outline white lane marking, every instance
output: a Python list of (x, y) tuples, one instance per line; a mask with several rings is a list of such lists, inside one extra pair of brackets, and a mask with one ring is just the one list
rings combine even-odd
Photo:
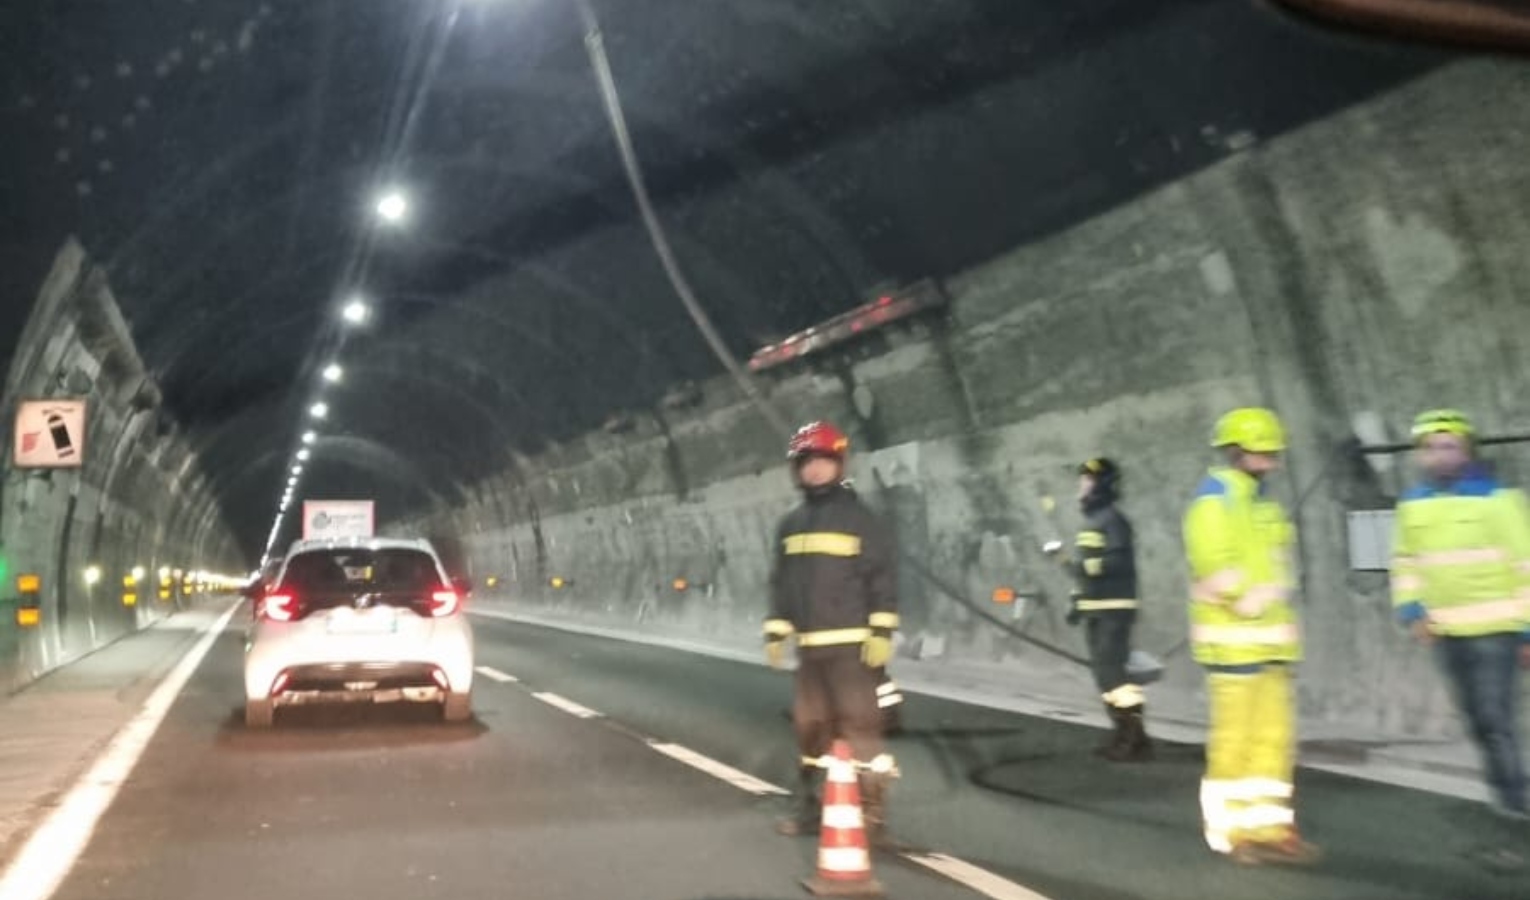
[(904, 857), (950, 878), (979, 893), (996, 900), (1049, 900), (1045, 896), (957, 858), (938, 853), (921, 854), (915, 853), (903, 853)]
[(789, 796), (790, 791), (738, 770), (677, 744), (654, 741), (650, 741), (649, 746), (654, 750), (726, 782), (745, 791), (758, 796), (773, 795)]
[(114, 736), (109, 745), (25, 844), (0, 879), (0, 900), (46, 900), (55, 893), (89, 843), (94, 830), (147, 747), (171, 707), (239, 607), (235, 606), (222, 614), (155, 689), (138, 713)]
[(547, 692), (532, 693), (532, 696), (548, 704), (582, 719), (601, 717), (600, 713), (553, 693)]
[(489, 666), (476, 666), (475, 671), (495, 681), (502, 683), (515, 683), (520, 680), (514, 676)]

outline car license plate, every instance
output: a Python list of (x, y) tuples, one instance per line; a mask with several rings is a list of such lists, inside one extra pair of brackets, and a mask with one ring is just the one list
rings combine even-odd
[(397, 621), (395, 612), (390, 609), (375, 609), (360, 611), (342, 608), (333, 611), (328, 618), (328, 632), (336, 634), (384, 634), (396, 631)]

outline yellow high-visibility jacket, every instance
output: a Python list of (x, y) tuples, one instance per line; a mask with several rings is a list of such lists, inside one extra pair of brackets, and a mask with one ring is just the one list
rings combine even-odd
[(1504, 487), (1485, 473), (1473, 472), (1450, 485), (1419, 485), (1405, 494), (1398, 504), (1393, 537), (1392, 598), (1399, 620), (1406, 625), (1427, 617), (1435, 633), (1447, 636), (1466, 637), (1522, 631), (1530, 641), (1530, 507), (1523, 492)]
[[(1192, 580), (1189, 614), (1193, 657), (1209, 667), (1255, 667), (1264, 663), (1295, 662), (1302, 656), (1298, 617), (1290, 601), (1295, 578), (1292, 551), (1296, 532), (1279, 502), (1269, 497), (1260, 481), (1247, 474), (1232, 468), (1216, 468), (1203, 481), (1184, 518), (1183, 529)], [(1263, 607), (1253, 616), (1244, 616), (1234, 609), (1240, 599)]]

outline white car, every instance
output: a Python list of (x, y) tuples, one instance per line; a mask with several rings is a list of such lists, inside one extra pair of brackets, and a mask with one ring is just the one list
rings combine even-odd
[(463, 610), (467, 583), (449, 579), (428, 540), (365, 538), (298, 542), (291, 547), (274, 582), (254, 589), (255, 616), (247, 639), (245, 662), (246, 724), (251, 727), (272, 726), (278, 706), (351, 701), (376, 702), (412, 701), (440, 703), (447, 722), (470, 719), (474, 655), (472, 631)]

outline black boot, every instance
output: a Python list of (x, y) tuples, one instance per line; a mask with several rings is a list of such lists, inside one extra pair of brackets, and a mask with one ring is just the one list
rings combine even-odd
[(1144, 762), (1153, 759), (1154, 754), (1151, 739), (1146, 735), (1144, 720), (1145, 708), (1140, 705), (1135, 707), (1116, 711), (1119, 717), (1121, 739), (1115, 747), (1103, 754), (1109, 760), (1115, 762)]
[(776, 833), (786, 836), (813, 836), (820, 832), (822, 816), (822, 804), (821, 785), (823, 778), (823, 770), (815, 766), (802, 766), (799, 771), (799, 790), (794, 798), (792, 815), (777, 820)]
[(1125, 743), (1126, 725), (1120, 710), (1106, 703), (1105, 708), (1109, 719), (1112, 725), (1112, 729), (1100, 742), (1095, 749), (1095, 755), (1109, 759), (1120, 752), (1122, 747)]

